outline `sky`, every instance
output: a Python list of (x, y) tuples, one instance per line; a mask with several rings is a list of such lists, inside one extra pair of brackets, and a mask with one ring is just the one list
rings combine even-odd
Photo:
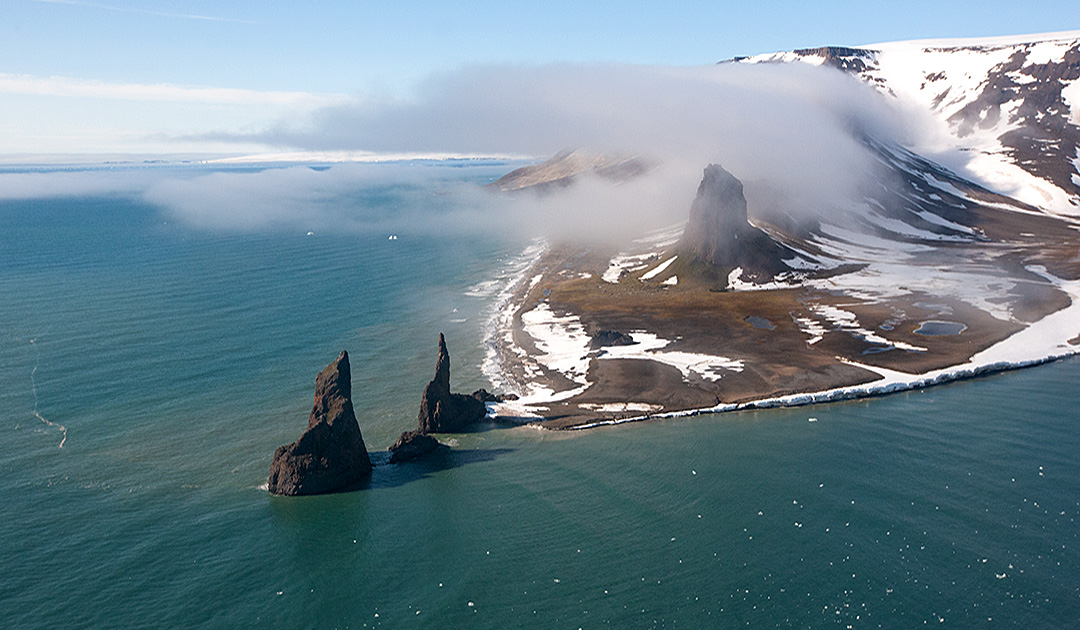
[[(0, 157), (19, 159), (47, 154), (238, 154), (320, 149), (284, 131), (314, 119), (356, 125), (382, 120), (375, 115), (331, 117), (342, 110), (380, 111), (453, 90), (451, 84), (497, 67), (505, 78), (517, 72), (543, 74), (545, 68), (594, 68), (614, 65), (698, 67), (737, 56), (825, 45), (856, 45), (910, 39), (995, 36), (1068, 30), (1080, 27), (1073, 0), (984, 2), (974, 10), (969, 2), (719, 2), (644, 3), (640, 2), (374, 2), (315, 0), (309, 2), (168, 0), (0, 0)], [(332, 148), (366, 152), (361, 133), (356, 144)], [(394, 151), (392, 143), (382, 142), (377, 150)]]

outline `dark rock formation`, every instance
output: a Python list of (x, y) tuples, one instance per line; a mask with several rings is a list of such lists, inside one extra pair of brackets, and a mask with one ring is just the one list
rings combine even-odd
[(632, 345), (637, 343), (631, 335), (613, 330), (599, 330), (593, 337), (591, 341), (590, 348), (595, 349), (606, 347)]
[(439, 352), (435, 376), (423, 392), (419, 417), (419, 431), (423, 433), (439, 433), (456, 432), (486, 416), (486, 408), (483, 402), (473, 396), (450, 393), (450, 357), (446, 348), (444, 336), (440, 333), (439, 342)]
[(372, 467), (354, 412), (351, 400), (351, 377), (348, 356), (344, 350), (335, 361), (317, 375), (313, 406), (306, 431), (296, 442), (277, 448), (271, 467), (268, 488), (271, 493), (282, 495), (307, 495), (337, 492), (353, 489), (369, 475)]
[(391, 453), (390, 463), (398, 463), (413, 460), (448, 447), (441, 444), (437, 439), (418, 430), (403, 432), (396, 442), (388, 449)]
[(496, 403), (503, 402), (503, 398), (489, 392), (482, 388), (475, 391), (470, 395), (483, 403), (493, 402)]
[(751, 275), (772, 275), (789, 269), (782, 259), (794, 257), (796, 252), (775, 241), (765, 232), (749, 223), (742, 183), (719, 165), (711, 164), (704, 171), (704, 176), (691, 207), (689, 219), (679, 246), (683, 251), (687, 251), (697, 260), (725, 268), (741, 267)]

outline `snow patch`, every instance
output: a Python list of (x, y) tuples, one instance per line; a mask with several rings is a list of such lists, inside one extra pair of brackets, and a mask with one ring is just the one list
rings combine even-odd
[(641, 276), (641, 280), (646, 281), (651, 280), (666, 270), (678, 257), (677, 255), (670, 258), (649, 272)]
[(536, 360), (549, 369), (558, 372), (570, 380), (587, 386), (586, 376), (588, 371), (590, 338), (576, 315), (559, 316), (555, 314), (547, 303), (540, 303), (536, 308), (521, 314), (522, 330), (533, 339), (537, 351)]
[(590, 403), (583, 403), (578, 406), (593, 411), (603, 413), (645, 413), (658, 411), (662, 409), (662, 405), (631, 402), (625, 402), (621, 403), (606, 403), (602, 404)]
[(838, 329), (858, 337), (871, 344), (884, 346), (914, 352), (926, 352), (927, 348), (913, 345), (900, 341), (892, 341), (862, 326), (854, 313), (832, 305), (820, 304), (813, 304), (808, 306), (809, 310), (823, 318)]
[(718, 356), (678, 351), (659, 351), (670, 345), (672, 341), (661, 338), (654, 334), (641, 330), (635, 330), (630, 333), (636, 343), (631, 345), (606, 347), (598, 358), (602, 360), (607, 359), (639, 359), (650, 360), (674, 367), (680, 371), (684, 380), (689, 381), (693, 377), (710, 381), (718, 381), (725, 371), (742, 372), (744, 365), (743, 361)]
[(609, 265), (607, 270), (602, 275), (603, 280), (610, 283), (618, 283), (624, 272), (630, 273), (644, 269), (648, 267), (648, 261), (656, 256), (656, 253), (634, 254), (619, 253), (609, 261)]
[(728, 278), (727, 290), (736, 291), (764, 291), (790, 288), (800, 285), (800, 280), (798, 274), (787, 272), (781, 273), (774, 277), (772, 281), (765, 283), (760, 283), (749, 282), (742, 280), (743, 268), (737, 267), (729, 273)]

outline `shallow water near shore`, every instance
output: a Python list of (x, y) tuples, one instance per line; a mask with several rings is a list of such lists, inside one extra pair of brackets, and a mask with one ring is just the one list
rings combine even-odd
[[(369, 450), (383, 449), (415, 422), (419, 393), (434, 369), (437, 332), (446, 332), (458, 392), (484, 386), (481, 343), (493, 293), (476, 289), (502, 272), (524, 244), (488, 233), (432, 234), (402, 226), (391, 241), (385, 231), (220, 233), (177, 224), (149, 205), (121, 199), (79, 199), (0, 203), (0, 494), (8, 512), (0, 532), (0, 603), (10, 627), (710, 627), (914, 627), (1066, 627), (1080, 617), (1080, 416), (1080, 358), (861, 402), (656, 421), (568, 434), (488, 426), (454, 437), (450, 454), (415, 466), (377, 466), (368, 488), (355, 493), (298, 499), (269, 497), (262, 489), (274, 448), (295, 439), (305, 426), (315, 374), (343, 349), (350, 351), (356, 409)], [(462, 178), (484, 182), (488, 171), (464, 169)]]

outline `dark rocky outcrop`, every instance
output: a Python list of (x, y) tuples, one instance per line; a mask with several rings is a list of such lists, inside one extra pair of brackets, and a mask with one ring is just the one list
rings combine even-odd
[(486, 416), (485, 403), (473, 396), (451, 393), (450, 388), (450, 357), (446, 348), (444, 336), (440, 333), (439, 340), (439, 351), (435, 376), (423, 392), (418, 419), (419, 423), (418, 430), (423, 433), (446, 433), (457, 432)]
[(593, 336), (590, 346), (593, 350), (606, 347), (632, 345), (637, 343), (631, 335), (613, 330), (600, 330)]
[(483, 403), (491, 402), (496, 403), (503, 402), (504, 398), (489, 392), (485, 389), (482, 388), (475, 391), (470, 395)]
[(308, 423), (308, 428), (296, 442), (278, 448), (274, 455), (267, 489), (273, 494), (286, 495), (307, 495), (337, 492), (355, 489), (371, 472), (372, 466), (355, 416), (351, 399), (351, 377), (348, 355), (343, 350), (338, 358), (317, 375), (313, 406)]
[(742, 183), (730, 173), (717, 164), (710, 164), (706, 169), (696, 197), (691, 206), (689, 220), (678, 247), (698, 260), (716, 266), (726, 268), (742, 267), (749, 275), (772, 275), (789, 269), (782, 259), (796, 256), (795, 252), (774, 240), (766, 233), (749, 222)]
[(396, 442), (388, 449), (391, 453), (389, 463), (397, 463), (414, 460), (439, 450), (448, 448), (433, 437), (418, 430), (403, 432)]
[(440, 433), (457, 432), (483, 418), (486, 414), (486, 402), (502, 402), (501, 398), (483, 389), (477, 390), (470, 395), (450, 393), (450, 357), (446, 347), (444, 335), (439, 333), (439, 351), (435, 376), (423, 392), (417, 430), (403, 432), (395, 443), (388, 449), (391, 453), (390, 464), (414, 460), (448, 447), (437, 441), (430, 433)]

